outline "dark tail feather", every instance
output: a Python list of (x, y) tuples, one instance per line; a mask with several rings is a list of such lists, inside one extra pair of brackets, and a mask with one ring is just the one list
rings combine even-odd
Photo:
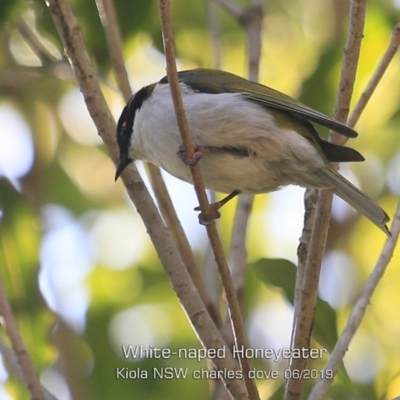
[(365, 195), (345, 178), (332, 170), (325, 168), (320, 171), (324, 173), (324, 181), (331, 190), (354, 208), (365, 216), (385, 233), (390, 236), (390, 232), (387, 227), (386, 224), (390, 219), (383, 209)]

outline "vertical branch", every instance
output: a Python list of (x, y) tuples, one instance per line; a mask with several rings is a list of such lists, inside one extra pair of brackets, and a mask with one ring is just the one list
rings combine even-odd
[[(248, 44), (248, 58), (249, 62), (248, 66), (249, 74), (249, 78), (254, 81), (258, 81), (261, 50), (261, 37), (263, 16), (263, 12), (261, 0), (252, 0), (250, 5), (247, 9), (243, 9), (234, 3), (227, 0), (215, 0), (233, 16), (246, 32)], [(254, 196), (250, 195), (240, 195), (238, 201), (233, 226), (230, 253), (230, 261), (234, 290), (239, 300), (242, 288), (245, 274), (247, 269), (247, 256), (246, 241), (249, 217), (251, 212)]]
[[(216, 308), (209, 298), (203, 281), (198, 271), (192, 250), (175, 210), (161, 174), (159, 168), (152, 164), (147, 164), (147, 170), (150, 176), (150, 180), (162, 215), (175, 240), (178, 249), (190, 275), (192, 280), (209, 312), (217, 326), (222, 326), (221, 318)], [(109, 51), (119, 87), (126, 103), (132, 95), (127, 72), (124, 63), (122, 39), (116, 14), (113, 2), (112, 0), (95, 0), (98, 10), (106, 35)]]
[(386, 242), (374, 269), (367, 282), (360, 297), (357, 302), (339, 339), (336, 344), (329, 360), (320, 379), (314, 387), (310, 395), (309, 400), (318, 400), (322, 399), (333, 380), (333, 378), (339, 368), (350, 343), (360, 325), (366, 309), (369, 304), (374, 291), (385, 272), (393, 255), (398, 239), (400, 231), (400, 202), (399, 200), (391, 229), (392, 236), (387, 238)]
[[(169, 0), (159, 0), (164, 45), (166, 56), (168, 81), (171, 89), (171, 93), (179, 129), (183, 145), (186, 153), (189, 158), (193, 158), (194, 152), (194, 148), (189, 133), (188, 125), (183, 105), (177, 73), (175, 58), (174, 40), (170, 17), (170, 4)], [(220, 276), (222, 281), (229, 310), (237, 348), (242, 349), (247, 348), (245, 332), (240, 310), (229, 269), (224, 256), (220, 239), (214, 221), (206, 226), (207, 233), (214, 255)], [(198, 165), (191, 165), (190, 169), (196, 193), (199, 201), (200, 207), (205, 216), (210, 215), (211, 209), (205, 190), (199, 167)], [(247, 358), (240, 356), (239, 358), (245, 383), (250, 399), (257, 399), (259, 398), (256, 386), (254, 380), (249, 378), (250, 363)]]
[[(218, 308), (220, 303), (221, 291), (217, 281), (217, 275), (218, 275), (210, 243), (208, 242), (207, 246), (204, 252), (202, 266), (202, 276), (209, 296), (216, 308)], [(212, 43), (213, 55), (213, 59), (212, 64), (213, 68), (218, 69), (221, 67), (221, 34), (219, 13), (219, 9), (213, 0), (206, 0), (208, 23)], [(209, 199), (212, 204), (216, 201), (216, 195), (214, 191), (209, 191)], [(225, 335), (228, 343), (232, 343), (232, 331), (228, 331)]]
[(170, 230), (182, 259), (191, 278), (205, 306), (214, 322), (218, 328), (222, 328), (222, 319), (216, 304), (210, 296), (202, 277), (199, 272), (190, 244), (177, 215), (159, 168), (152, 164), (148, 163), (147, 166), (150, 174), (152, 187), (157, 199), (157, 203), (168, 228)]
[[(387, 49), (371, 79), (356, 105), (348, 121), (348, 125), (352, 127), (356, 124), (360, 116), (381, 80), (389, 65), (397, 51), (400, 45), (400, 23), (398, 23), (393, 30), (391, 38)], [(307, 254), (307, 240), (306, 238), (310, 236), (314, 212), (312, 207), (315, 207), (315, 200), (309, 197), (316, 197), (318, 191), (314, 190), (306, 190), (306, 203), (306, 211), (310, 213), (311, 217), (306, 216), (305, 220), (308, 224), (304, 228), (301, 242), (299, 246), (298, 254), (299, 258), (299, 266), (297, 280), (302, 283), (303, 277), (302, 272), (304, 268), (301, 267), (305, 265)], [(338, 353), (340, 353), (340, 360), (344, 358), (345, 351), (341, 351), (345, 343), (349, 344), (350, 340), (347, 333), (347, 339), (343, 343), (341, 337), (339, 341), (342, 345), (338, 343), (331, 356), (331, 360), (338, 362)], [(331, 380), (325, 379), (323, 383), (319, 383), (318, 386), (313, 393), (320, 393), (320, 391), (326, 391), (327, 387), (333, 380), (333, 376)], [(357, 326), (358, 321), (356, 315), (360, 314), (355, 312), (349, 319), (343, 335), (352, 325)], [(335, 372), (334, 363), (330, 361), (324, 370), (331, 372)], [(296, 290), (300, 288), (296, 283)], [(300, 295), (296, 293), (297, 298)]]
[[(218, 3), (229, 13), (232, 15), (245, 31), (247, 36), (248, 62), (248, 69), (249, 79), (253, 81), (258, 81), (261, 52), (261, 37), (263, 18), (262, 0), (251, 0), (250, 6), (245, 9), (228, 0), (214, 0)], [(230, 251), (230, 262), (234, 284), (237, 292), (240, 293), (247, 268), (247, 257), (246, 242), (248, 223), (253, 203), (254, 196), (250, 195), (239, 195), (233, 227)]]
[[(187, 272), (170, 234), (166, 228), (157, 209), (134, 164), (124, 170), (122, 177), (128, 193), (144, 223), (164, 269), (180, 301), (204, 348), (209, 349), (224, 349), (226, 358), (216, 358), (212, 360), (217, 370), (229, 370), (235, 373), (239, 370), (239, 364), (235, 360), (205, 308)], [(60, 36), (63, 42), (67, 56), (72, 66), (84, 97), (89, 112), (114, 162), (118, 160), (115, 136), (115, 125), (100, 88), (97, 77), (84, 44), (80, 29), (67, 0), (48, 0), (47, 3)], [(233, 399), (244, 400), (248, 399), (246, 388), (241, 379), (228, 379), (223, 377), (225, 384)]]
[(45, 394), (42, 388), (38, 377), (33, 366), (32, 362), (21, 337), (9, 303), (2, 283), (0, 280), (0, 310), (1, 322), (9, 338), (15, 355), (23, 376), (24, 381), (30, 393), (33, 400), (46, 400)]
[(259, 77), (259, 72), (261, 53), (262, 41), (261, 36), (262, 32), (263, 14), (262, 0), (251, 0), (250, 7), (246, 11), (242, 18), (239, 20), (247, 33), (248, 43), (248, 66), (249, 80), (258, 81)]
[(122, 35), (121, 34), (114, 5), (112, 0), (96, 0), (96, 4), (101, 21), (104, 28), (106, 38), (111, 59), (119, 89), (120, 89), (123, 95), (125, 102), (127, 102), (132, 95), (130, 87), (128, 75), (125, 66), (123, 55)]
[(220, 69), (221, 65), (221, 32), (219, 20), (219, 10), (217, 6), (213, 0), (206, 0), (207, 12), (208, 21), (210, 34), (212, 43), (213, 53), (213, 68)]
[[(230, 253), (230, 263), (236, 291), (240, 294), (243, 284), (245, 274), (247, 270), (247, 257), (246, 240), (250, 215), (252, 209), (254, 197), (253, 195), (239, 195), (233, 226)], [(261, 0), (252, 0), (250, 6), (241, 12), (236, 18), (247, 34), (248, 62), (248, 68), (249, 80), (258, 81), (261, 52), (261, 37), (263, 17), (263, 12)]]
[[(306, 265), (299, 265), (300, 273), (295, 285), (300, 285), (301, 289), (296, 288), (296, 298), (294, 322), (294, 333), (292, 339), (292, 348), (309, 348), (310, 344), (318, 290), (320, 270), (326, 242), (333, 193), (328, 190), (319, 190), (315, 216), (307, 258)], [(350, 7), (350, 19), (347, 40), (344, 51), (344, 57), (338, 94), (335, 107), (334, 118), (342, 122), (347, 119), (350, 102), (353, 90), (364, 27), (367, 0), (352, 0)], [(291, 378), (287, 381), (285, 399), (290, 400), (300, 399), (304, 380)], [(291, 371), (304, 370), (307, 364), (307, 359), (291, 359), (289, 367)], [(338, 135), (331, 131), (329, 140), (334, 143), (339, 143)]]
[[(3, 363), (4, 363), (7, 369), (10, 374), (12, 373), (14, 378), (15, 377), (22, 383), (26, 385), (26, 380), (20, 365), (16, 356), (6, 345), (0, 337), (0, 351)], [(42, 386), (42, 389), (45, 397), (43, 398), (46, 400), (57, 400), (46, 388)]]
[[(190, 137), (188, 124), (185, 113), (177, 73), (177, 69), (175, 59), (175, 53), (174, 40), (170, 16), (170, 5), (169, 0), (159, 0), (160, 12), (164, 45), (166, 60), (168, 81), (171, 89), (171, 95), (174, 106), (178, 126), (185, 152), (188, 158), (192, 159), (195, 153), (193, 144)], [(190, 168), (197, 197), (199, 201), (201, 210), (209, 217), (211, 213), (211, 208), (206, 194), (203, 180), (198, 165), (191, 165)]]
[[(383, 275), (393, 254), (398, 239), (400, 228), (400, 202), (399, 202), (391, 229), (392, 236), (388, 238), (377, 263), (359, 299), (356, 304), (338, 341), (324, 370), (325, 374), (320, 379), (312, 391), (310, 398), (314, 400), (321, 399), (326, 392), (333, 379), (356, 332), (361, 322), (374, 291)], [(354, 126), (368, 103), (398, 49), (400, 45), (400, 23), (398, 23), (393, 30), (391, 38), (387, 49), (367, 86), (356, 105), (348, 121), (348, 126)]]
[(362, 94), (353, 111), (349, 118), (348, 123), (349, 126), (354, 127), (358, 121), (367, 104), (372, 96), (397, 51), (400, 45), (400, 21), (394, 28), (387, 49), (373, 75), (366, 88)]

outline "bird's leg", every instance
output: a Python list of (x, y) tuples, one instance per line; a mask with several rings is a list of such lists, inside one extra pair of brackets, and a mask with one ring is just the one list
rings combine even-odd
[(199, 223), (203, 225), (207, 225), (213, 222), (214, 220), (219, 218), (220, 214), (218, 210), (229, 201), (233, 198), (237, 196), (240, 192), (239, 190), (235, 190), (221, 200), (217, 202), (210, 204), (210, 210), (211, 211), (206, 214), (201, 210), (200, 206), (196, 207), (195, 210), (197, 211), (201, 211), (201, 212), (198, 217), (199, 217)]
[[(216, 219), (220, 218), (220, 214), (218, 210), (230, 200), (238, 195), (241, 191), (235, 190), (220, 201), (210, 204), (207, 213), (205, 210), (201, 210), (200, 206), (195, 208), (196, 211), (201, 211), (199, 215), (199, 224), (206, 225), (212, 223)], [(189, 158), (183, 145), (180, 145), (177, 154), (178, 156), (186, 165), (191, 166), (196, 165), (201, 158), (207, 154), (212, 153), (222, 152), (225, 150), (220, 148), (211, 146), (206, 146), (194, 145), (194, 154), (192, 158)]]
[(186, 153), (186, 151), (183, 145), (180, 145), (177, 152), (178, 157), (187, 165), (190, 166), (196, 165), (201, 158), (207, 154), (221, 151), (219, 148), (210, 146), (206, 146), (194, 145), (194, 154), (192, 158), (189, 158)]

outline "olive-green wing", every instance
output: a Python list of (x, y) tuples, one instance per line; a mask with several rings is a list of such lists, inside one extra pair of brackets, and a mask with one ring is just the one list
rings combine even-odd
[[(178, 73), (179, 80), (198, 92), (218, 94), (226, 92), (235, 93), (241, 93), (244, 98), (261, 105), (283, 111), (289, 112), (308, 120), (319, 124), (335, 131), (345, 136), (353, 138), (358, 135), (356, 131), (349, 127), (321, 113), (306, 106), (300, 102), (280, 92), (255, 82), (249, 81), (233, 74), (218, 70), (204, 69), (193, 69), (195, 70), (182, 71)], [(166, 76), (159, 83), (168, 83)]]

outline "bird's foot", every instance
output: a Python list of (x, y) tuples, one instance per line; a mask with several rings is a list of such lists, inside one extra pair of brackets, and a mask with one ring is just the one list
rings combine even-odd
[(189, 166), (193, 166), (197, 164), (200, 159), (207, 154), (217, 151), (217, 147), (207, 146), (194, 145), (194, 152), (193, 157), (188, 157), (184, 146), (183, 144), (179, 146), (177, 153), (178, 157), (187, 165)]
[(229, 201), (240, 193), (240, 191), (236, 190), (235, 190), (220, 201), (210, 204), (207, 210), (203, 211), (200, 206), (197, 207), (193, 210), (197, 211), (201, 211), (198, 217), (199, 219), (199, 223), (202, 225), (208, 225), (212, 223), (217, 219), (220, 218), (220, 213), (218, 210)]
[(206, 211), (202, 211), (200, 207), (196, 207), (195, 210), (197, 211), (201, 211), (198, 217), (199, 221), (199, 224), (204, 225), (209, 225), (213, 223), (216, 219), (220, 218), (220, 212), (218, 211), (218, 207), (215, 207), (215, 203), (209, 205), (208, 209)]

